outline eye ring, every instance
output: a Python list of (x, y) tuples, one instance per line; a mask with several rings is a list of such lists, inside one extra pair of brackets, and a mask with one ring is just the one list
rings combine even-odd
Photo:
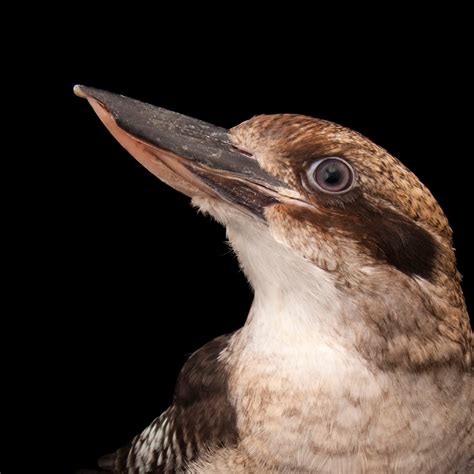
[(319, 159), (311, 163), (306, 169), (306, 179), (308, 184), (313, 190), (316, 189), (323, 192), (331, 194), (342, 194), (347, 192), (353, 188), (355, 181), (355, 173), (351, 165), (345, 160), (341, 158), (332, 156)]

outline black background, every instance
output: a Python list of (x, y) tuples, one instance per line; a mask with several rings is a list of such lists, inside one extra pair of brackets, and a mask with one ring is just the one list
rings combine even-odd
[(84, 9), (61, 13), (60, 21), (40, 25), (52, 35), (29, 43), (27, 54), (20, 59), (27, 109), (22, 109), (22, 144), (34, 145), (19, 162), (20, 180), (9, 196), (19, 207), (7, 206), (15, 227), (15, 245), (9, 255), (14, 262), (10, 280), (14, 283), (16, 333), (19, 337), (14, 371), (26, 400), (18, 412), (19, 420), (37, 420), (29, 425), (37, 453), (33, 463), (39, 471), (69, 473), (80, 467), (94, 466), (95, 459), (125, 443), (165, 409), (171, 400), (175, 378), (187, 355), (217, 335), (232, 331), (244, 323), (252, 294), (225, 242), (224, 229), (192, 209), (187, 198), (165, 186), (130, 157), (106, 131), (86, 102), (72, 95), (73, 84), (80, 83), (117, 92), (229, 128), (258, 113), (296, 112), (331, 120), (360, 131), (401, 159), (428, 185), (450, 218), (466, 293), (472, 287), (473, 273), (467, 262), (472, 258), (471, 200), (472, 120), (464, 117), (472, 108), (472, 75), (468, 71), (468, 49), (462, 26), (447, 34), (445, 24), (458, 25), (463, 15), (451, 17), (442, 12), (434, 19), (417, 18), (387, 30), (386, 18), (353, 25), (353, 32), (340, 39), (341, 25), (316, 19), (290, 33), (289, 19), (267, 24), (267, 31), (261, 32), (262, 21), (237, 22), (235, 26), (222, 19), (204, 24), (188, 15), (186, 21), (161, 16), (145, 23), (148, 11), (116, 21)]

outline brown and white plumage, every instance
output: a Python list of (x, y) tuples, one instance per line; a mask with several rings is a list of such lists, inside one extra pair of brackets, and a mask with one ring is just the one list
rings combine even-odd
[(190, 356), (179, 376), (172, 405), (140, 434), (134, 438), (130, 445), (100, 460), (99, 464), (102, 468), (118, 472), (138, 473), (143, 472), (175, 472), (184, 468), (188, 462), (207, 450), (225, 445), (236, 446), (238, 436), (235, 427), (235, 412), (229, 403), (226, 382), (227, 376), (225, 367), (220, 365), (217, 360), (218, 356), (226, 347), (230, 336), (222, 336), (215, 339)]
[[(201, 472), (368, 472), (472, 472), (474, 448), (473, 419), (472, 334), (461, 288), (448, 221), (430, 191), (404, 166), (384, 150), (357, 133), (330, 122), (296, 115), (257, 116), (228, 132), (186, 117), (95, 89), (81, 88), (77, 93), (87, 98), (109, 130), (127, 150), (162, 180), (193, 198), (193, 203), (226, 226), (229, 239), (254, 290), (255, 298), (245, 326), (230, 336), (216, 339), (194, 354), (182, 369), (172, 406), (125, 449), (101, 462), (103, 467), (118, 473)], [(342, 175), (348, 186), (333, 186)]]

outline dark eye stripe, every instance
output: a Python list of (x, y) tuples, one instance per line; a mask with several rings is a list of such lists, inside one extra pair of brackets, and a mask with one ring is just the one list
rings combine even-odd
[(344, 207), (344, 212), (333, 213), (328, 208), (328, 212), (316, 214), (305, 208), (292, 208), (287, 211), (297, 220), (310, 222), (313, 226), (327, 230), (331, 229), (340, 231), (354, 239), (376, 260), (389, 264), (400, 271), (411, 276), (417, 275), (431, 281), (434, 275), (439, 246), (430, 233), (400, 213), (387, 207), (380, 209), (360, 197), (358, 200)]

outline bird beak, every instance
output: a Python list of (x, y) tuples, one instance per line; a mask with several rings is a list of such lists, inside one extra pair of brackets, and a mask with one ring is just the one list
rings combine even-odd
[(262, 218), (265, 207), (278, 202), (279, 190), (287, 188), (285, 184), (261, 169), (256, 159), (249, 154), (236, 148), (232, 143), (227, 130), (202, 121), (126, 97), (101, 90), (82, 86), (75, 86), (74, 91), (77, 96), (86, 98), (106, 127), (124, 148), (128, 151), (147, 169), (170, 186), (191, 197), (206, 195), (219, 198), (256, 216)]

